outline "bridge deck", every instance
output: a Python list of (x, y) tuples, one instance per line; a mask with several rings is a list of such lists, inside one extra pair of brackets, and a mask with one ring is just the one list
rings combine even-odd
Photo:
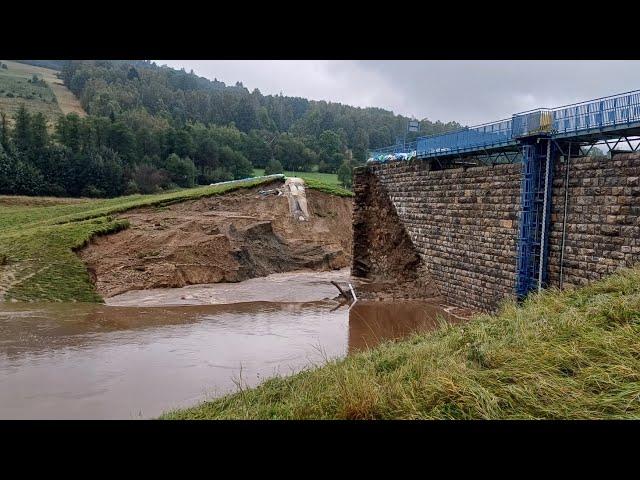
[(538, 109), (513, 115), (511, 119), (501, 120), (442, 134), (422, 137), (405, 145), (396, 145), (370, 151), (369, 162), (379, 162), (417, 158), (434, 158), (497, 153), (503, 151), (517, 151), (521, 148), (522, 140), (532, 136), (541, 135), (560, 141), (569, 141), (583, 143), (640, 135), (640, 90), (550, 109)]

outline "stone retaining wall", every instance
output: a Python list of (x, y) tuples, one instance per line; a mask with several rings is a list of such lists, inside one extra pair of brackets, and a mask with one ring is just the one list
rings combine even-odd
[[(640, 154), (617, 154), (613, 159), (584, 157), (572, 159), (569, 172), (566, 234), (563, 267), (563, 285), (581, 285), (613, 272), (621, 267), (631, 266), (640, 260)], [(549, 283), (553, 286), (560, 286), (560, 264), (564, 211), (566, 162), (559, 160), (554, 164), (553, 201), (550, 232)]]
[[(433, 283), (449, 303), (485, 311), (494, 310), (503, 299), (515, 297), (517, 243), (520, 202), (520, 164), (431, 171), (428, 160), (369, 165), (354, 171), (354, 275), (380, 278), (391, 273), (396, 278), (404, 271)], [(564, 285), (580, 285), (640, 261), (640, 153), (629, 153), (607, 158), (580, 157), (571, 159), (563, 275)], [(565, 163), (563, 157), (555, 160), (549, 240), (549, 284), (559, 287), (564, 205)], [(382, 229), (377, 227), (383, 219), (386, 226)]]
[[(375, 183), (378, 194), (388, 196), (396, 216), (410, 239), (421, 261), (421, 271), (427, 274), (448, 301), (457, 305), (491, 311), (504, 298), (511, 297), (514, 291), (517, 240), (520, 178), (520, 164), (431, 171), (427, 161), (414, 161), (372, 165), (356, 169), (354, 180), (356, 194), (354, 216), (354, 274), (364, 276), (382, 275), (387, 266), (372, 257), (369, 247), (368, 223), (358, 225), (358, 216), (372, 201), (360, 186), (369, 183)], [(369, 271), (358, 270), (358, 262), (363, 256), (361, 252), (368, 252)]]

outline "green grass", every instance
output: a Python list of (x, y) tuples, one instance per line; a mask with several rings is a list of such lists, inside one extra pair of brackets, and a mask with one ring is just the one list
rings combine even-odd
[[(47, 83), (43, 85), (30, 83), (32, 73), (24, 66), (11, 62), (1, 61), (9, 65), (9, 69), (0, 69), (0, 111), (6, 112), (12, 122), (13, 117), (21, 105), (24, 105), (31, 113), (42, 112), (48, 120), (53, 121), (57, 119), (62, 113), (53, 91)], [(37, 76), (42, 79), (42, 75)]]
[[(336, 174), (332, 174), (315, 172), (301, 172), (287, 171), (284, 172), (285, 176), (292, 177), (299, 177), (305, 180), (316, 180), (328, 185), (340, 186), (340, 183)], [(254, 169), (254, 175), (259, 176), (264, 175), (264, 169)]]
[(304, 178), (305, 183), (307, 187), (316, 190), (333, 195), (344, 197), (353, 197), (354, 195), (352, 191), (344, 188), (338, 185), (328, 184), (320, 180), (315, 179), (311, 178)]
[(147, 206), (162, 206), (193, 199), (216, 195), (242, 188), (248, 188), (271, 181), (256, 179), (237, 184), (200, 187), (152, 195), (134, 195), (110, 199), (74, 201), (25, 197), (0, 197), (0, 299), (27, 301), (41, 300), (48, 301), (76, 301), (97, 302), (102, 301), (90, 281), (86, 268), (73, 251), (87, 243), (92, 236), (109, 233), (128, 227), (128, 221), (120, 219), (115, 219), (113, 215), (135, 208)]
[(640, 268), (622, 271), (587, 287), (561, 292), (554, 290), (534, 294), (521, 306), (508, 302), (497, 315), (483, 315), (458, 326), (444, 325), (438, 331), (383, 345), (290, 377), (270, 379), (255, 389), (249, 389), (191, 408), (164, 414), (166, 419), (640, 419)]
[[(291, 171), (285, 172), (285, 176), (290, 177), (296, 177), (303, 178), (308, 187), (317, 190), (334, 195), (346, 197), (352, 197), (354, 192), (341, 186), (336, 174), (330, 174), (314, 172), (294, 172)], [(260, 176), (264, 175), (264, 169), (254, 169), (254, 176)]]

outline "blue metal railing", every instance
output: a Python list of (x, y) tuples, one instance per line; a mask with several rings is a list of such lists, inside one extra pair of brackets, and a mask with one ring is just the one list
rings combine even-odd
[(394, 155), (416, 151), (418, 157), (433, 157), (500, 147), (517, 144), (520, 138), (543, 133), (566, 136), (588, 133), (604, 129), (609, 130), (622, 129), (633, 124), (640, 126), (640, 90), (629, 92), (550, 109), (538, 109), (514, 114), (512, 118), (470, 127), (447, 133), (421, 137), (407, 145), (396, 145), (371, 151), (369, 157), (375, 159), (382, 155)]
[(502, 144), (507, 144), (512, 142), (512, 119), (507, 119), (466, 128), (449, 133), (417, 138), (417, 156), (436, 156), (460, 152), (490, 146), (496, 146)]
[(597, 130), (610, 127), (625, 126), (631, 123), (640, 122), (640, 90), (625, 93), (556, 108), (552, 110), (552, 134), (581, 133), (596, 129)]
[(419, 137), (416, 141), (407, 143), (405, 147), (401, 144), (370, 151), (369, 158), (375, 158), (382, 155), (390, 155), (415, 151), (418, 156), (433, 156), (442, 155), (491, 146), (491, 147), (502, 144), (508, 144), (513, 142), (511, 126), (512, 120), (507, 119), (466, 128), (443, 134), (439, 134), (423, 137)]
[(373, 158), (390, 155), (394, 156), (400, 154), (408, 154), (416, 151), (416, 141), (411, 142), (407, 142), (406, 144), (399, 143), (392, 146), (369, 151), (369, 158)]

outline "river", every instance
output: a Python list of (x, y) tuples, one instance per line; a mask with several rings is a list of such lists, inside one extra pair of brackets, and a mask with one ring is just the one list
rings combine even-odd
[(106, 305), (71, 303), (36, 304), (0, 303), (0, 419), (122, 419), (153, 418), (168, 410), (192, 405), (236, 390), (238, 384), (253, 386), (274, 375), (289, 375), (304, 368), (320, 365), (328, 358), (341, 357), (376, 344), (381, 340), (402, 337), (412, 332), (436, 328), (438, 316), (455, 321), (439, 306), (423, 302), (356, 302), (351, 309), (346, 305), (338, 307), (335, 288), (328, 281), (352, 282), (347, 269), (335, 272), (301, 272), (277, 274), (233, 284), (198, 285), (181, 288), (129, 292), (109, 299)]

